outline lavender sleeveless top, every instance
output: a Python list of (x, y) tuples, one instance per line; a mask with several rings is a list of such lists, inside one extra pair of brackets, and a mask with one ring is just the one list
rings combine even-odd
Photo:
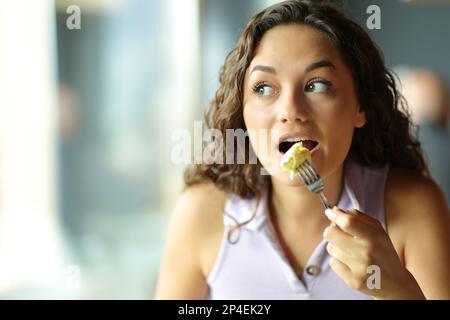
[[(314, 250), (307, 263), (300, 279), (290, 265), (280, 245), (268, 215), (266, 192), (259, 203), (255, 217), (247, 224), (241, 227), (239, 241), (234, 244), (228, 243), (227, 238), (228, 232), (236, 223), (246, 221), (251, 217), (256, 204), (256, 199), (243, 199), (235, 195), (230, 195), (226, 203), (224, 211), (224, 233), (218, 256), (207, 279), (210, 291), (209, 299), (281, 299), (285, 300), (296, 299), (372, 299), (372, 297), (364, 294), (346, 285), (331, 268), (328, 264), (330, 257), (326, 250), (327, 241), (323, 240)], [(388, 170), (388, 166), (380, 168), (371, 168), (359, 165), (352, 161), (346, 161), (344, 168), (344, 186), (337, 206), (345, 210), (355, 208), (367, 214), (380, 221), (385, 229), (384, 200), (384, 191)]]

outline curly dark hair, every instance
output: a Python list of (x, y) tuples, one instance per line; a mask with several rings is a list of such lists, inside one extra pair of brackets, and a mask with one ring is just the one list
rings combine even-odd
[[(394, 75), (385, 67), (382, 54), (363, 28), (343, 14), (338, 7), (330, 3), (300, 0), (289, 0), (270, 6), (253, 17), (246, 26), (235, 47), (228, 55), (220, 72), (220, 86), (206, 111), (204, 120), (207, 127), (220, 130), (225, 138), (226, 129), (246, 129), (243, 117), (243, 84), (246, 71), (253, 58), (255, 50), (263, 36), (268, 30), (280, 25), (299, 24), (310, 26), (324, 33), (337, 48), (343, 61), (349, 69), (356, 85), (357, 99), (367, 119), (365, 126), (355, 129), (349, 154), (361, 164), (368, 166), (381, 166), (387, 164), (391, 166), (410, 170), (428, 176), (428, 170), (425, 163), (420, 144), (412, 133), (412, 127), (405, 101), (397, 89)], [(220, 189), (246, 198), (260, 195), (270, 182), (268, 176), (260, 175), (261, 163), (255, 164), (200, 164), (187, 168), (185, 172), (185, 187), (204, 181), (211, 181)], [(245, 158), (248, 159), (251, 146), (245, 150)]]

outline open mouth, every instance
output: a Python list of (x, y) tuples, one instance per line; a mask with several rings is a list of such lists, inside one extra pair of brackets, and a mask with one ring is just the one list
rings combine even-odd
[(298, 142), (302, 142), (303, 147), (307, 148), (310, 152), (314, 149), (316, 148), (319, 143), (318, 142), (313, 140), (293, 139), (287, 139), (287, 140), (280, 143), (278, 147), (279, 151), (284, 154), (285, 153), (295, 144)]

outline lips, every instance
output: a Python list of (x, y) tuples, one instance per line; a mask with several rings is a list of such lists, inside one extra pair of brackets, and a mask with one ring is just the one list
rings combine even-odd
[[(309, 140), (303, 140), (305, 141), (301, 141), (302, 145), (310, 151), (312, 151), (318, 144), (318, 142), (317, 141)], [(286, 153), (296, 142), (283, 142), (279, 144), (279, 151), (282, 153)]]
[(312, 137), (308, 135), (301, 133), (290, 133), (282, 135), (279, 139), (278, 148), (278, 149), (282, 154), (286, 153), (295, 143), (299, 142), (313, 154), (318, 149), (319, 143), (319, 142)]

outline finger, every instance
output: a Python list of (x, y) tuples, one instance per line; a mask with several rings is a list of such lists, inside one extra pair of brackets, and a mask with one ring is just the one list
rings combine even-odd
[(332, 269), (344, 282), (348, 283), (352, 277), (352, 273), (350, 268), (345, 264), (337, 259), (332, 257), (329, 262), (329, 264)]
[(345, 232), (353, 236), (361, 238), (366, 238), (372, 236), (375, 230), (374, 226), (366, 222), (364, 222), (362, 217), (360, 217), (360, 214), (353, 211), (346, 212), (336, 207), (331, 210), (327, 208), (326, 213), (327, 217), (333, 222), (341, 229)]
[(348, 210), (344, 210), (336, 206), (335, 206), (331, 209), (329, 209), (325, 210), (325, 213), (330, 220), (331, 220), (330, 214), (333, 218), (334, 217), (334, 213), (327, 210), (336, 210), (336, 213), (340, 212), (342, 213), (346, 213), (356, 215), (364, 222), (370, 225), (377, 226), (381, 225), (380, 224), (378, 220), (373, 218), (367, 214), (364, 213), (354, 208)]
[(365, 223), (374, 227), (379, 227), (381, 226), (379, 220), (376, 219), (367, 214), (362, 212), (358, 210), (353, 208), (342, 212), (346, 212), (352, 214), (357, 215), (360, 220)]
[(337, 246), (332, 244), (333, 243), (328, 243), (326, 249), (332, 258), (336, 258), (337, 259), (343, 263), (348, 267), (350, 268), (351, 265), (353, 260), (354, 260), (349, 253), (343, 250)]
[(337, 226), (333, 225), (331, 225), (324, 230), (323, 237), (329, 242), (338, 247), (342, 250), (350, 254), (352, 254), (351, 253), (355, 247), (355, 238), (342, 230)]

